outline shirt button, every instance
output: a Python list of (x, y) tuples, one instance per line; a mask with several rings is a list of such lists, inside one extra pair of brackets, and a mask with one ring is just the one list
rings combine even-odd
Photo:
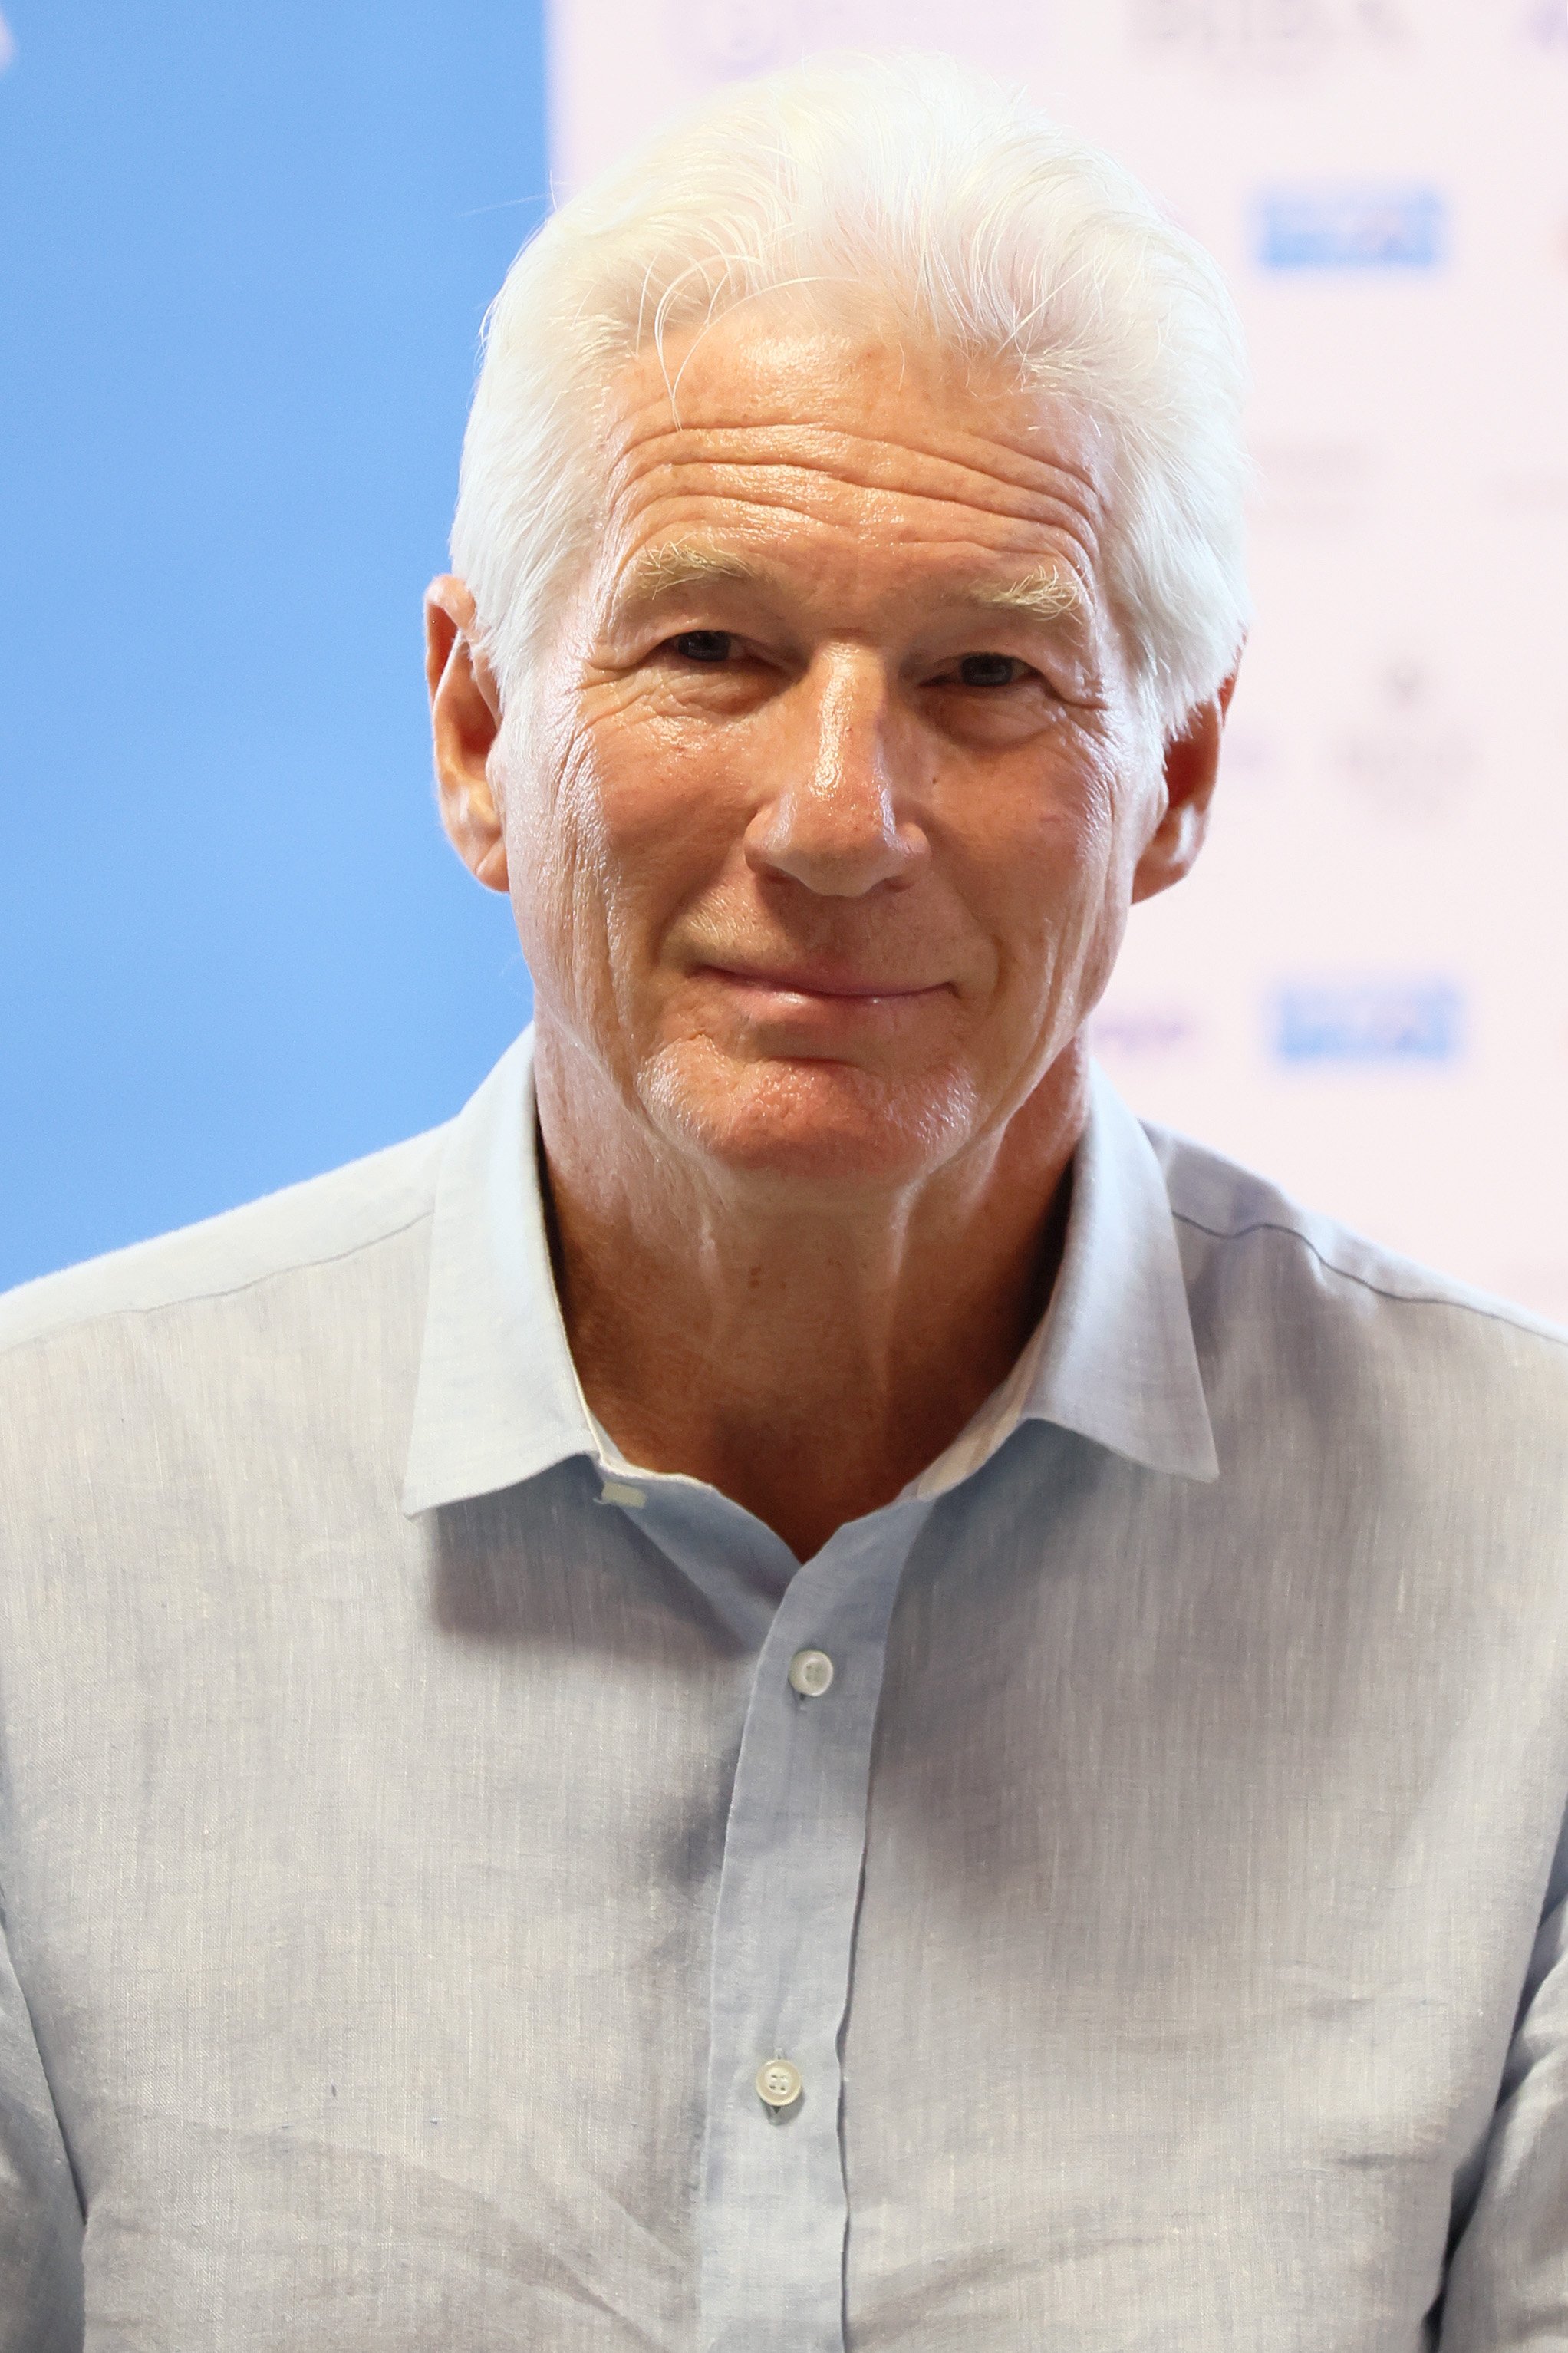
[(788, 1682), (797, 1694), (809, 1698), (818, 1697), (826, 1693), (834, 1678), (835, 1668), (831, 1658), (821, 1650), (806, 1649), (794, 1654), (788, 1668)]
[(802, 2095), (803, 2079), (795, 2065), (789, 2060), (775, 2057), (763, 2064), (757, 2073), (754, 2084), (759, 2096), (771, 2109), (781, 2110), (793, 2105)]

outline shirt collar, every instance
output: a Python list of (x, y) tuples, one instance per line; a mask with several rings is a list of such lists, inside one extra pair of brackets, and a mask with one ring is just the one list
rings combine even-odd
[[(506, 1052), (451, 1124), (441, 1159), (434, 1212), (426, 1322), (401, 1507), (407, 1515), (515, 1485), (574, 1455), (625, 1468), (589, 1414), (576, 1377), (553, 1283), (536, 1156), (531, 1025)], [(937, 1495), (980, 1466), (1024, 1419), (1054, 1422), (1153, 1470), (1211, 1481), (1218, 1473), (1167, 1193), (1157, 1158), (1136, 1118), (1096, 1068), (1086, 1129), (1078, 1148), (1063, 1259), (1047, 1314), (1007, 1379), (909, 1493)]]
[(1097, 1066), (1091, 1066), (1089, 1111), (1074, 1161), (1072, 1193), (1063, 1257), (1047, 1313), (994, 1404), (1015, 1391), (1018, 1418), (1053, 1422), (1156, 1471), (1211, 1482), (1220, 1475), (1170, 1203), (1159, 1160), (1142, 1124)]

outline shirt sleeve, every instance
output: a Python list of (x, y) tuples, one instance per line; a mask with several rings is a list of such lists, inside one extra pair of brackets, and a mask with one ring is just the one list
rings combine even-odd
[(1515, 2025), (1474, 2204), (1452, 2248), (1445, 2284), (1439, 2353), (1547, 2353), (1568, 2345), (1568, 1830), (1565, 1823)]
[(4, 1903), (0, 1898), (0, 2353), (81, 2353), (83, 2343), (83, 2216), (73, 2175), (27, 2010), (5, 1940)]

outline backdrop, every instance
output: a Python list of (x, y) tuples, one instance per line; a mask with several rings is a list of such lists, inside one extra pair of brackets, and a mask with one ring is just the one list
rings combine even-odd
[[(479, 319), (545, 188), (538, 27), (521, 4), (216, 11), (174, 0), (153, 12), (6, 0), (16, 53), (0, 85), (5, 464), (0, 1281), (223, 1206), (447, 1115), (527, 1014), (527, 987), (501, 907), (482, 901), (442, 844), (431, 812), (417, 639), (419, 589), (441, 562)], [(1136, 916), (1095, 1042), (1138, 1108), (1209, 1139), (1396, 1247), (1567, 1317), (1568, 965), (1561, 906), (1568, 835), (1568, 4), (1554, 0), (982, 0), (962, 13), (931, 0), (552, 0), (547, 34), (551, 173), (566, 189), (702, 88), (825, 46), (958, 45), (1123, 155), (1218, 256), (1239, 298), (1254, 352), (1254, 630), (1236, 699), (1215, 836), (1193, 879)]]
[(1250, 558), (1257, 616), (1234, 705), (1215, 830), (1197, 870), (1176, 892), (1139, 910), (1095, 1033), (1101, 1061), (1138, 1109), (1206, 1139), (1394, 1246), (1568, 1320), (1568, 5), (1553, 0), (551, 0), (552, 160), (564, 192), (633, 141), (645, 122), (719, 81), (826, 47), (880, 47), (891, 40), (958, 51), (1002, 74), (1129, 163), (1220, 259), (1244, 312), (1257, 379), (1249, 428), (1259, 471)]
[(506, 911), (459, 868), (435, 820), (422, 672), (421, 593), (445, 549), (481, 315), (548, 192), (539, 14), (518, 0), (270, 0), (265, 8), (192, 0), (1, 0), (15, 47), (0, 80), (0, 1284), (228, 1206), (448, 1117), (527, 1017), (531, 997)]

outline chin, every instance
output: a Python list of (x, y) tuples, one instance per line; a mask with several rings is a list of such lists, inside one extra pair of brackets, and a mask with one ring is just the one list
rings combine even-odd
[(717, 1071), (707, 1055), (690, 1057), (679, 1050), (659, 1057), (645, 1095), (646, 1107), (658, 1125), (684, 1149), (732, 1176), (794, 1186), (864, 1190), (912, 1182), (952, 1157), (975, 1130), (973, 1091), (952, 1071), (902, 1074), (870, 1071), (845, 1062), (814, 1060), (723, 1060)]

